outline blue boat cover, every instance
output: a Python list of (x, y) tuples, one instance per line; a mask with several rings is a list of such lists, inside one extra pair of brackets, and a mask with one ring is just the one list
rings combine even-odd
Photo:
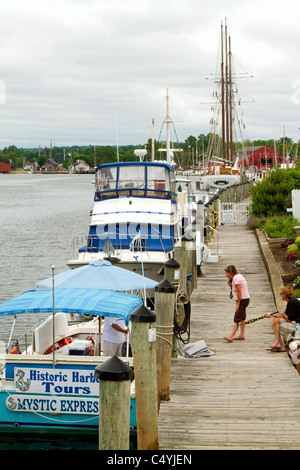
[[(130, 313), (143, 304), (142, 299), (138, 296), (127, 294), (122, 292), (108, 291), (96, 289), (81, 288), (56, 288), (54, 292), (54, 311), (57, 312), (73, 313), (100, 316), (107, 316), (121, 318), (128, 324)], [(27, 313), (53, 313), (53, 293), (52, 289), (39, 289), (24, 292), (19, 296), (4, 302), (0, 307), (0, 316)]]
[[(107, 290), (120, 291), (125, 291), (149, 288), (153, 288), (158, 284), (157, 282), (125, 269), (113, 265), (108, 261), (101, 261), (95, 260), (87, 265), (60, 273), (54, 276), (54, 286), (60, 288), (83, 288)], [(52, 288), (53, 279), (50, 277), (34, 284), (37, 285), (41, 285)]]

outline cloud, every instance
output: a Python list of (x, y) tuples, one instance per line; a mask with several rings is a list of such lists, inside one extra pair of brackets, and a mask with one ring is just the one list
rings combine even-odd
[(144, 144), (151, 136), (151, 118), (162, 121), (165, 113), (164, 98), (168, 87), (171, 99), (171, 117), (178, 122), (178, 139), (183, 140), (189, 136), (209, 132), (210, 107), (201, 103), (211, 100), (214, 82), (205, 78), (216, 71), (220, 34), (220, 24), (227, 18), (228, 31), (231, 35), (232, 51), (240, 68), (247, 71), (254, 78), (239, 83), (242, 94), (255, 100), (255, 104), (245, 104), (244, 113), (248, 121), (252, 138), (269, 138), (271, 131), (278, 139), (285, 124), (287, 134), (298, 140), (298, 123), (299, 104), (292, 100), (296, 91), (292, 86), (300, 79), (297, 54), (299, 35), (297, 20), (298, 3), (293, 0), (283, 2), (266, 0), (262, 4), (258, 1), (216, 0), (209, 2), (194, 0), (55, 0), (51, 2), (44, 0), (13, 0), (9, 2), (1, 1), (0, 80), (5, 84), (6, 94), (5, 104), (0, 104), (0, 148), (12, 144), (25, 147), (49, 144), (50, 139), (58, 145), (88, 144), (108, 145), (121, 144)]

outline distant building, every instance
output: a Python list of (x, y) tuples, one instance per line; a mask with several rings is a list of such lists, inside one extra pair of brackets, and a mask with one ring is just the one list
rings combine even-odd
[(41, 170), (41, 171), (48, 172), (58, 171), (59, 169), (59, 165), (54, 160), (50, 158), (42, 165)]
[(266, 146), (249, 146), (238, 150), (233, 153), (233, 160), (235, 161), (238, 156), (238, 163), (239, 167), (247, 168), (251, 166), (255, 167), (259, 170), (269, 169), (273, 168), (277, 165), (279, 165), (283, 162), (283, 158), (278, 151), (270, 147)]
[(24, 166), (24, 170), (31, 171), (38, 171), (40, 168), (37, 162), (38, 161), (33, 161), (35, 162), (30, 162), (25, 164)]
[(70, 171), (73, 173), (90, 173), (91, 171), (91, 167), (83, 160), (79, 159), (70, 167)]
[(0, 162), (0, 173), (9, 173), (11, 170), (11, 165), (3, 162)]

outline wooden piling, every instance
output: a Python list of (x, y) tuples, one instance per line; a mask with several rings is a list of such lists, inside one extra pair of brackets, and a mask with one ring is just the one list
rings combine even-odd
[(174, 311), (175, 313), (175, 298), (176, 288), (168, 280), (164, 280), (155, 287), (155, 310), (157, 318), (157, 385), (159, 398), (164, 401), (169, 400), (170, 388), (171, 360), (173, 347)]
[(182, 248), (184, 253), (184, 257), (186, 273), (186, 287), (185, 291), (187, 291), (189, 298), (194, 288), (194, 277), (196, 276), (196, 272), (194, 271), (195, 261), (195, 235), (192, 231), (184, 235), (181, 240), (182, 244)]
[(179, 283), (179, 273), (180, 263), (174, 258), (172, 258), (164, 263), (164, 279), (168, 279), (167, 280), (174, 285), (180, 284)]
[(135, 383), (136, 408), (137, 428), (137, 436), (138, 450), (155, 450), (159, 448), (158, 433), (158, 403), (157, 380), (156, 347), (156, 314), (143, 305), (131, 313), (130, 317), (132, 328), (132, 347), (134, 359)]
[(95, 378), (99, 380), (99, 450), (129, 450), (130, 432), (130, 394), (131, 368), (118, 357), (114, 356), (95, 368), (94, 374)]
[(184, 248), (182, 240), (184, 239), (182, 237), (181, 240), (177, 242), (176, 243), (174, 249), (174, 254), (176, 261), (177, 259), (180, 265), (179, 280), (179, 282), (180, 288), (186, 292), (187, 292), (187, 287), (186, 283), (187, 275), (187, 259), (186, 252)]
[[(176, 292), (178, 291), (179, 283), (179, 278), (180, 270), (179, 272), (180, 265), (176, 259), (174, 258), (171, 259), (164, 263), (164, 278), (170, 282), (176, 288)], [(172, 354), (172, 358), (176, 358), (177, 356), (177, 339), (175, 334), (174, 333), (172, 342), (173, 342)], [(179, 321), (177, 307), (176, 303), (177, 301), (177, 296), (175, 293), (174, 319), (174, 320), (178, 325)]]

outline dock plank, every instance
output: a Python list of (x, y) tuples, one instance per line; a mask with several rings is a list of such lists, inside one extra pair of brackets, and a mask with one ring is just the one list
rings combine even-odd
[(191, 330), (190, 342), (204, 339), (209, 349), (215, 352), (214, 356), (196, 359), (184, 358), (179, 354), (176, 359), (172, 359), (170, 401), (161, 402), (159, 416), (159, 444), (161, 450), (300, 450), (300, 378), (286, 353), (271, 353), (265, 349), (273, 343), (273, 333), (270, 319), (263, 319), (246, 326), (245, 341), (225, 342), (223, 337), (230, 334), (233, 326), (234, 302), (229, 296), (229, 290), (223, 268), (232, 263), (247, 280), (251, 298), (247, 313), (248, 319), (276, 310), (274, 298), (266, 269), (260, 252), (255, 234), (245, 226), (227, 226), (219, 227), (219, 263), (206, 263), (205, 268), (205, 276), (198, 277), (197, 289), (192, 293)]

